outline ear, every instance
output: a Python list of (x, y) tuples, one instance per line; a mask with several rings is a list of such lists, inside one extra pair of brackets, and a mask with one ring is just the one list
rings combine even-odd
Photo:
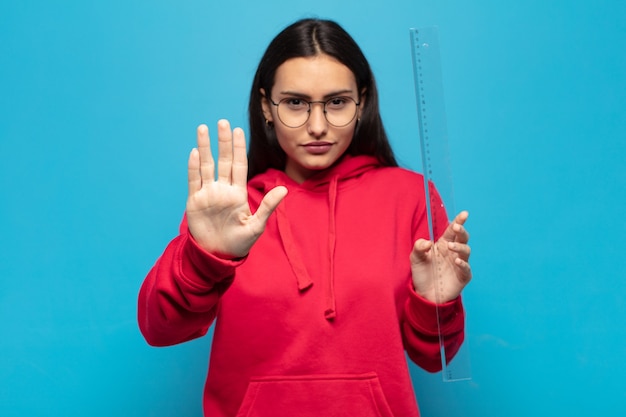
[(361, 119), (366, 100), (367, 96), (367, 89), (363, 88), (360, 93), (360, 103), (357, 114), (357, 118), (360, 120)]
[(263, 114), (267, 122), (274, 122), (273, 117), (271, 110), (271, 105), (267, 97), (264, 89), (260, 88), (261, 99), (261, 103)]

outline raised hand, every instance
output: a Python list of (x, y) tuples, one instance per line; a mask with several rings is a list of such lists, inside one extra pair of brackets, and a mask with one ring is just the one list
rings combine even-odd
[(287, 193), (287, 189), (283, 185), (270, 190), (264, 197), (257, 211), (252, 215), (249, 205), (246, 186), (248, 165), (244, 132), (239, 127), (232, 130), (227, 120), (219, 120), (218, 125), (218, 143), (217, 180), (215, 176), (215, 167), (210, 145), (209, 133), (206, 125), (200, 125), (197, 130), (197, 147), (191, 151), (188, 164), (188, 196), (186, 210), (189, 231), (197, 243), (205, 250), (223, 257), (236, 258), (245, 256), (264, 230), (268, 218)]
[(471, 279), (472, 273), (469, 263), (470, 249), (468, 244), (469, 234), (464, 226), (468, 216), (467, 212), (463, 211), (453, 220), (439, 240), (434, 244), (430, 240), (420, 239), (415, 242), (410, 258), (412, 271), (413, 283), (416, 292), (430, 301), (438, 303), (444, 303), (455, 299)]

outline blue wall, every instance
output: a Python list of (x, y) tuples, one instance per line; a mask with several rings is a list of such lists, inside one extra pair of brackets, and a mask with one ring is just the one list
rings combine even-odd
[(387, 1), (368, 4), (362, 0), (274, 1), (54, 1), (20, 0), (0, 4), (0, 181), (0, 416), (198, 416), (210, 340), (206, 338), (171, 348), (148, 348), (136, 326), (136, 294), (145, 273), (175, 233), (185, 204), (187, 155), (194, 142), (195, 125), (225, 117), (244, 126), (248, 90), (255, 66), (266, 44), (279, 29), (297, 18), (312, 15), (337, 19), (354, 35), (371, 61), (379, 81), (384, 119), (403, 164), (419, 170), (416, 117), (408, 33), (409, 27), (439, 25), (450, 146), (457, 207), (469, 209), (475, 278), (466, 291), (472, 381), (443, 384), (441, 377), (413, 369), (416, 391), (424, 416), (493, 416), (622, 415), (626, 407), (626, 268), (624, 264), (626, 162), (626, 3), (620, 0)]

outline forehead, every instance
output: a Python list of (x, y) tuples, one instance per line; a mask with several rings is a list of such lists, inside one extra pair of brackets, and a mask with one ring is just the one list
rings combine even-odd
[(293, 58), (286, 61), (278, 67), (275, 76), (275, 80), (273, 91), (278, 94), (285, 93), (297, 93), (313, 97), (318, 96), (323, 96), (336, 91), (356, 91), (357, 87), (354, 75), (349, 68), (335, 59), (327, 55), (317, 55), (319, 56)]

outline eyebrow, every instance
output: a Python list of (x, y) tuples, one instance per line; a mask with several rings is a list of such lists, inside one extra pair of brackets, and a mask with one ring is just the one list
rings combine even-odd
[[(312, 97), (306, 94), (288, 90), (286, 91), (281, 91), (279, 94), (287, 96), (299, 97), (311, 101)], [(324, 99), (328, 99), (330, 98), (348, 94), (353, 93), (353, 89), (344, 89), (342, 90), (337, 90), (323, 96)]]

